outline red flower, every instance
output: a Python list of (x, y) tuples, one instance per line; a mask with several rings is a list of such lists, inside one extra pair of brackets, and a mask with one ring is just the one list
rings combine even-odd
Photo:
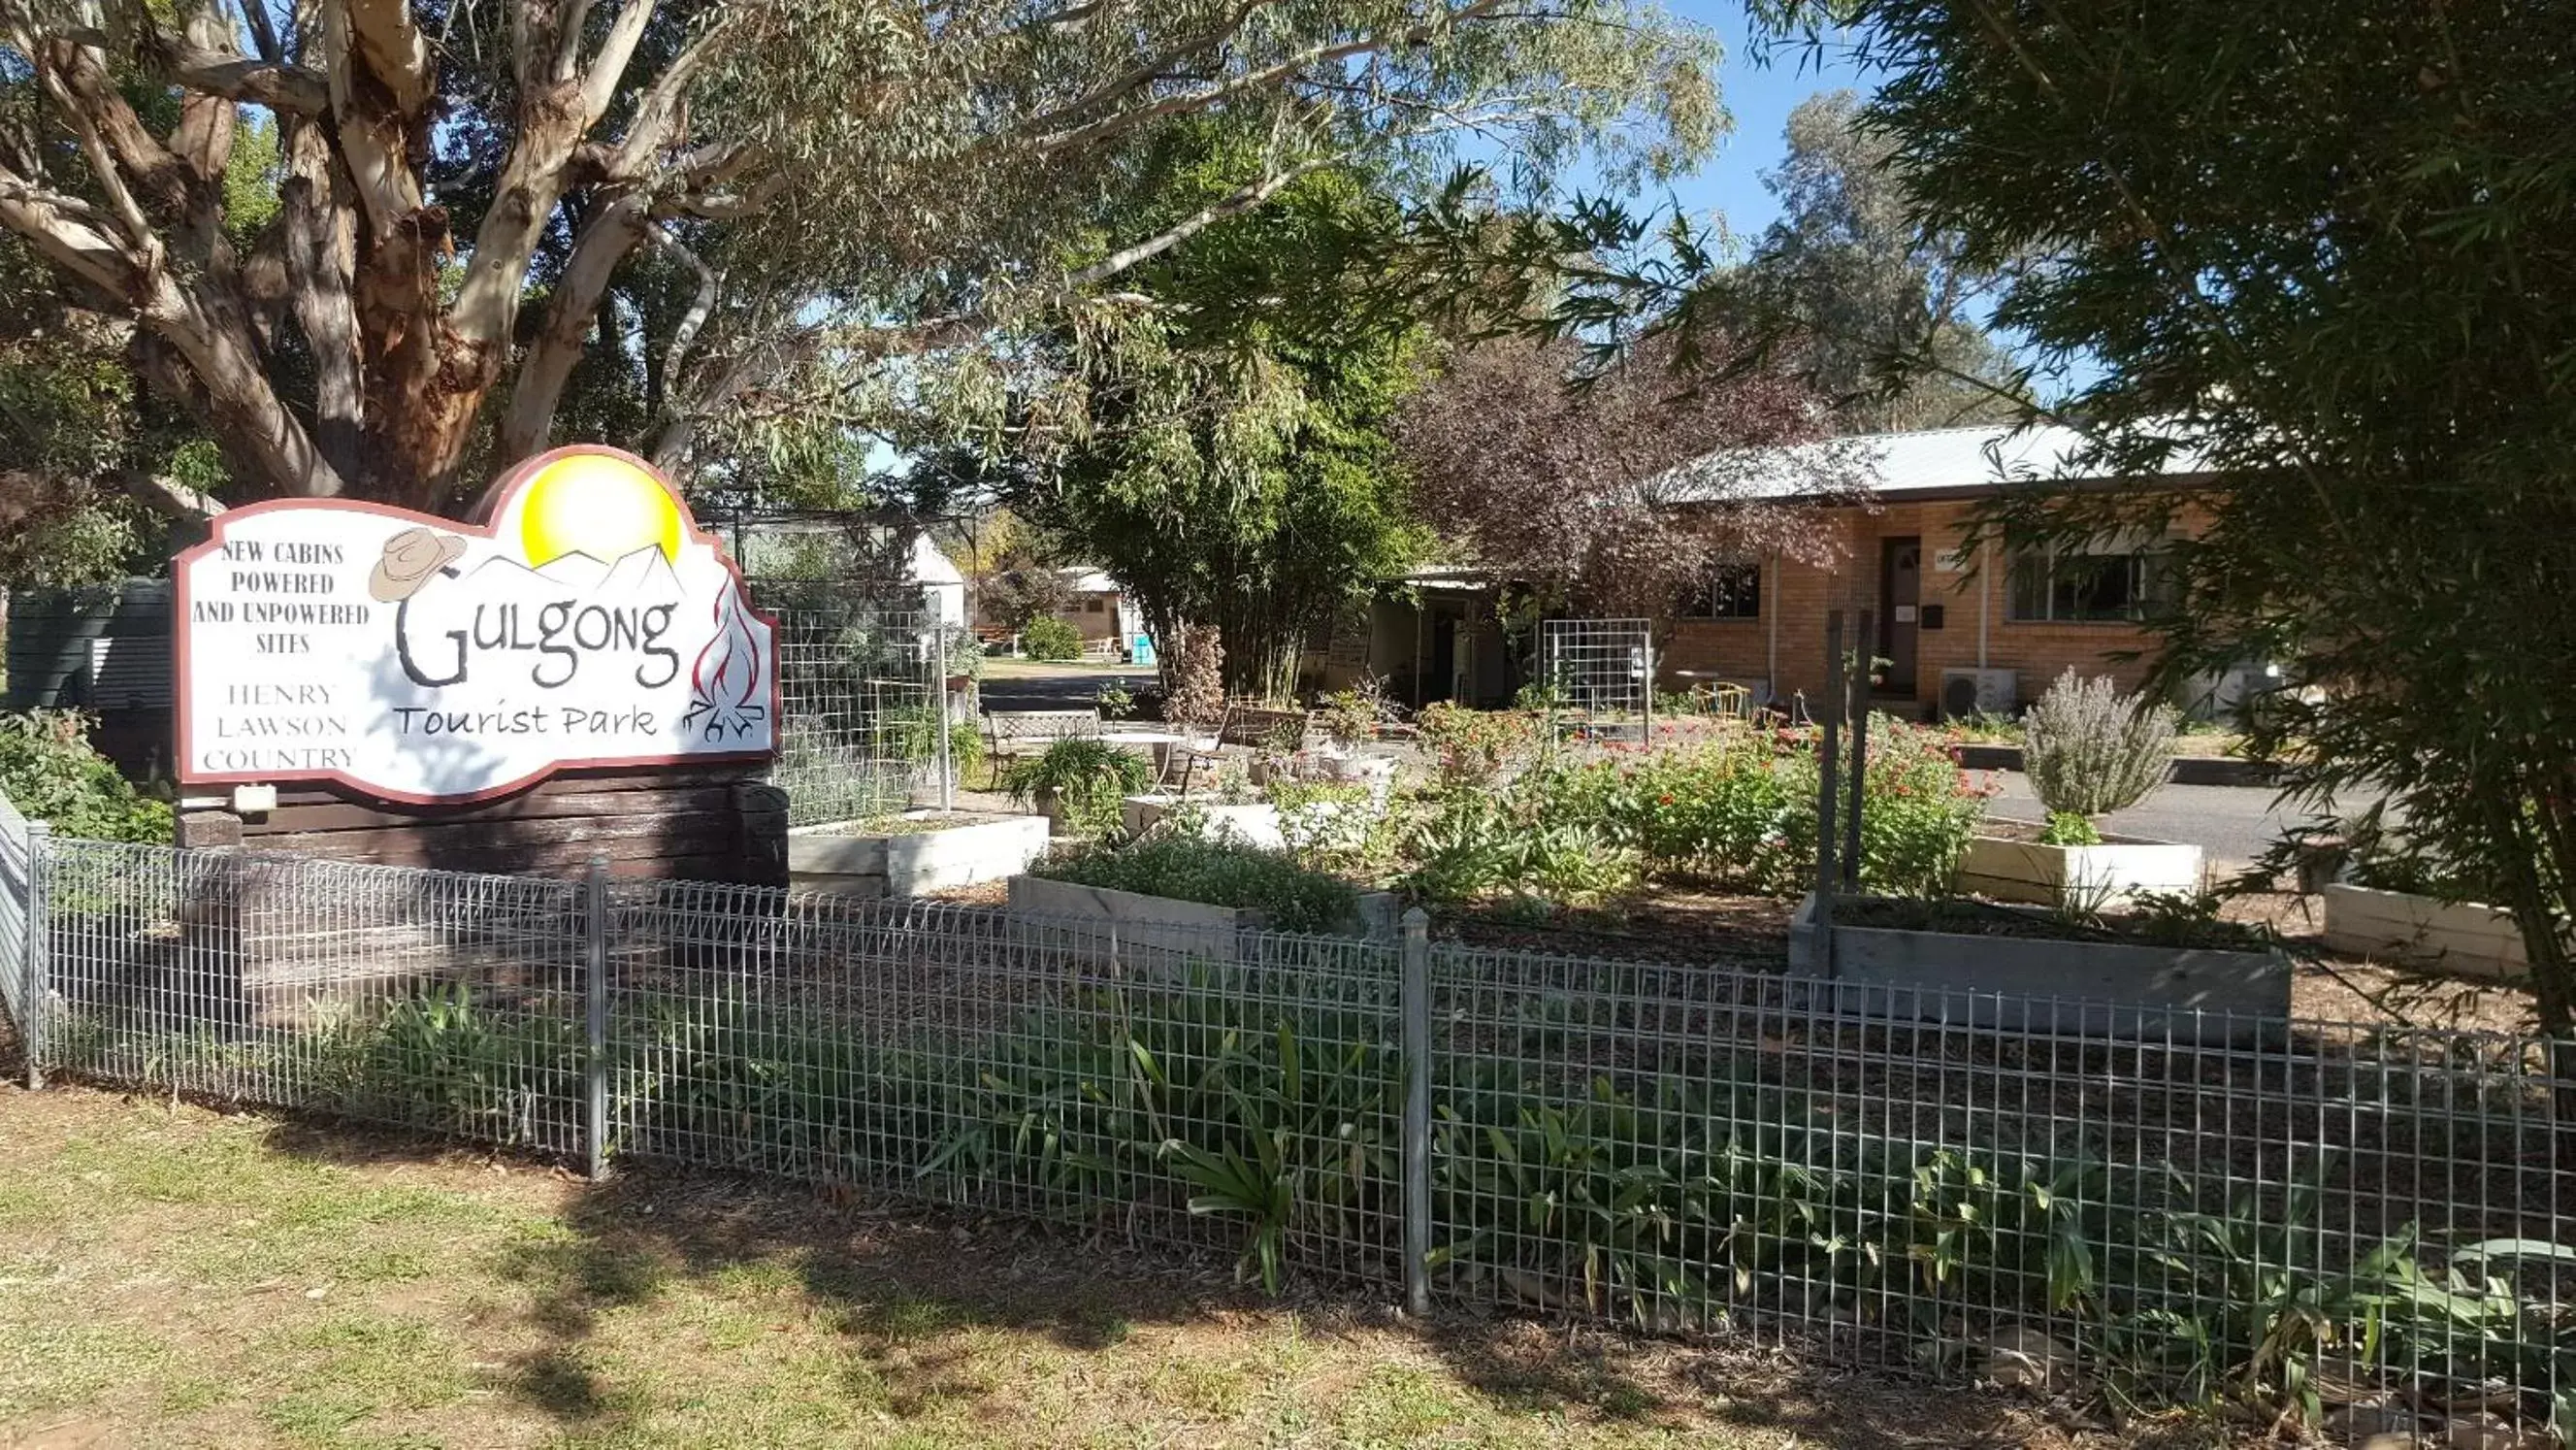
[(1659, 803), (1668, 806), (1675, 803), (1675, 798), (1671, 793), (1666, 793), (1659, 796)]

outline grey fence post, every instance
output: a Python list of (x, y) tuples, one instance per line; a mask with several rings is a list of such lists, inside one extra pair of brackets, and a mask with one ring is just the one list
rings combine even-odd
[(1867, 754), (1876, 626), (1871, 611), (1863, 610), (1858, 613), (1853, 666), (1844, 689), (1846, 698), (1856, 698), (1856, 706), (1850, 712), (1850, 733), (1847, 746), (1849, 775), (1846, 812), (1842, 823), (1844, 846), (1839, 866), (1843, 887), (1856, 893), (1861, 889)]
[(587, 1177), (595, 1181), (605, 1177), (607, 1162), (609, 1075), (608, 1034), (608, 919), (605, 857), (592, 856), (584, 882), (586, 961), (585, 969), (586, 1051), (587, 1104), (583, 1139)]
[(953, 809), (954, 780), (950, 738), (949, 655), (951, 641), (945, 621), (936, 624), (934, 634), (936, 657), (933, 668), (932, 688), (937, 703), (935, 716), (937, 735), (936, 755), (939, 778), (939, 807), (943, 814)]
[(1640, 649), (1640, 659), (1643, 676), (1641, 698), (1641, 741), (1651, 745), (1653, 736), (1654, 702), (1656, 687), (1656, 670), (1651, 625), (1647, 631)]
[(1828, 613), (1826, 628), (1827, 677), (1829, 684), (1818, 749), (1819, 781), (1815, 907), (1812, 918), (1814, 934), (1811, 961), (1818, 975), (1833, 976), (1833, 903), (1838, 884), (1836, 865), (1837, 833), (1836, 829), (1838, 734), (1848, 700), (1848, 676), (1842, 655), (1843, 612), (1836, 609)]
[(41, 1065), (49, 972), (46, 949), (49, 935), (44, 890), (45, 864), (51, 828), (46, 822), (28, 822), (27, 885), (22, 915), (23, 945), (19, 999), (21, 1006), (19, 1026), (26, 1087), (31, 1091), (42, 1089), (44, 1083)]
[(1416, 1316), (1428, 1315), (1432, 1214), (1431, 1155), (1431, 1004), (1429, 918), (1418, 906), (1404, 916), (1401, 977), (1401, 1008), (1406, 1090), (1403, 1118), (1404, 1211), (1403, 1224), (1405, 1286), (1408, 1312)]

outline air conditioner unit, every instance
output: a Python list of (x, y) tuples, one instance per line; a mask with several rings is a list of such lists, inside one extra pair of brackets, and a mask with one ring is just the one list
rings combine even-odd
[(1943, 720), (1976, 714), (2009, 714), (2018, 707), (2017, 673), (2013, 670), (1968, 668), (1943, 670), (1938, 710)]

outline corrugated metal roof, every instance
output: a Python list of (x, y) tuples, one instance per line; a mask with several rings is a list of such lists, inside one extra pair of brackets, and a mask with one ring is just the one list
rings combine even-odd
[[(1991, 489), (2007, 481), (2054, 479), (2081, 480), (2098, 476), (2076, 464), (2087, 437), (2077, 429), (2054, 425), (1985, 424), (1950, 428), (1854, 436), (1781, 448), (1726, 451), (1673, 470), (1653, 490), (1663, 502), (1693, 502), (1710, 498), (1795, 497), (1815, 491), (1815, 481), (1845, 466), (1856, 467), (1866, 485), (1882, 495)], [(2198, 471), (2197, 460), (2180, 453), (2165, 464), (2166, 476), (2186, 476)], [(1708, 480), (1694, 487), (1693, 470), (1704, 470)], [(1848, 464), (1826, 450), (1851, 450)]]

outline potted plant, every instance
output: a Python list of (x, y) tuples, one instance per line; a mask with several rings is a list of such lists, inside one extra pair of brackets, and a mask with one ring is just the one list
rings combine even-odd
[(2024, 767), (2049, 820), (2039, 827), (1989, 820), (1970, 843), (1959, 872), (1962, 888), (2002, 900), (2052, 904), (2073, 901), (2093, 907), (2116, 906), (2146, 894), (2193, 894), (2202, 886), (2202, 853), (2198, 846), (2103, 834), (2097, 818), (2142, 802), (2169, 778), (2177, 717), (2171, 707), (2120, 692), (2109, 678), (2082, 679), (2069, 668), (2034, 705), (2024, 724)]

